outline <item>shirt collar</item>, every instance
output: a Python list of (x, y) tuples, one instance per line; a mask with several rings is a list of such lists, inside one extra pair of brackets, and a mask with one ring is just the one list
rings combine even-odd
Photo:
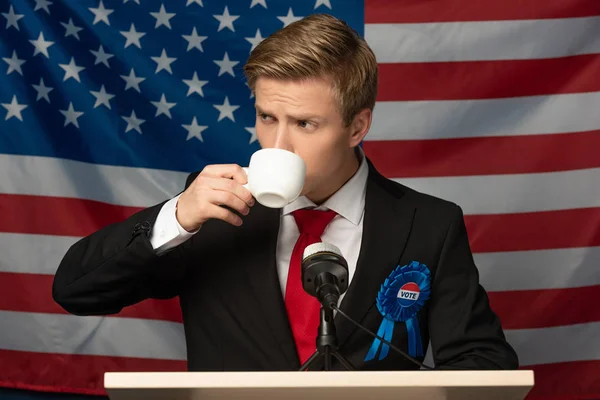
[(319, 207), (305, 196), (301, 196), (283, 208), (282, 215), (287, 215), (299, 209), (308, 208), (314, 208), (318, 210), (332, 210), (355, 225), (358, 225), (362, 218), (364, 212), (366, 185), (368, 174), (368, 167), (365, 155), (361, 148), (357, 146), (357, 151), (360, 161), (360, 165), (356, 173), (337, 191)]

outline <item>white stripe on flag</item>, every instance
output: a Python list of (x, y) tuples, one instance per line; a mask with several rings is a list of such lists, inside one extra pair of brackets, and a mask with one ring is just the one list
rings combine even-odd
[(0, 186), (2, 193), (15, 194), (53, 196), (75, 198), (80, 198), (127, 206), (152, 206), (175, 195), (184, 188), (187, 173), (145, 168), (121, 167), (105, 165), (100, 165), (56, 158), (0, 154)]
[[(600, 346), (595, 345), (600, 334), (600, 322), (595, 322), (547, 328), (508, 330), (504, 331), (507, 340), (513, 347), (518, 354), (520, 367), (524, 367), (542, 364), (548, 364), (566, 362), (594, 360), (600, 360)], [(424, 361), (426, 366), (434, 366), (431, 345), (429, 341)]]
[[(475, 253), (474, 258), (479, 271), (482, 285), (489, 291), (532, 290), (580, 287), (592, 285), (600, 285), (600, 274), (598, 274), (598, 261), (600, 257), (600, 247), (586, 247), (580, 248), (503, 252)], [(0, 233), (0, 254), (4, 255), (0, 261), (0, 272), (13, 273), (27, 273), (49, 275), (54, 275), (61, 260), (70, 245), (79, 238), (45, 235)], [(37, 251), (30, 251), (33, 247)]]
[[(182, 324), (177, 323), (139, 319), (100, 317), (84, 317), (69, 315), (46, 314), (0, 311), (0, 318), (7, 326), (11, 326), (10, 330), (0, 330), (0, 348), (6, 349), (47, 353), (96, 355), (185, 360), (185, 344)], [(511, 330), (505, 331), (508, 340), (518, 353), (521, 365), (528, 365), (600, 359), (600, 347), (593, 345), (600, 336), (600, 322), (547, 328)]]
[(496, 214), (530, 212), (593, 207), (600, 207), (600, 168), (544, 173), (456, 177), (406, 178), (394, 180), (416, 190), (454, 202), (462, 208), (465, 214)]
[(585, 247), (583, 248), (574, 248), (543, 250), (479, 253), (474, 254), (475, 262), (480, 272), (480, 279), (482, 284), (487, 291), (501, 291), (524, 290), (553, 289), (579, 287), (594, 285), (600, 285), (600, 275), (598, 271), (598, 260), (600, 260), (600, 247)]
[(375, 107), (372, 126), (365, 140), (415, 140), (453, 138), (548, 134), (578, 132), (596, 130), (600, 129), (600, 114), (598, 110), (600, 102), (600, 92), (493, 99), (441, 101), (400, 101), (378, 102)]
[(365, 29), (365, 38), (373, 50), (379, 63), (414, 62), (498, 60), (514, 60), (552, 58), (584, 54), (600, 53), (600, 16), (589, 17), (557, 19), (487, 21), (432, 23), (376, 24), (366, 24)]
[[(455, 202), (461, 206), (466, 214), (494, 214), (565, 209), (600, 206), (600, 168), (546, 173), (457, 177), (405, 178), (395, 180), (414, 189)], [(62, 160), (23, 156), (0, 156), (0, 185), (5, 193), (73, 197), (101, 201), (108, 201), (114, 204), (138, 206), (151, 206), (159, 202), (183, 189), (186, 173), (161, 175), (163, 171), (133, 168), (115, 169), (111, 167), (80, 163), (78, 168), (89, 173), (87, 177), (83, 174), (80, 178), (86, 180), (85, 184), (77, 179), (60, 173), (54, 174), (61, 164)], [(168, 194), (158, 189), (157, 179), (167, 179), (170, 175), (172, 179), (166, 187), (172, 192)], [(9, 178), (14, 171), (32, 175), (26, 179)], [(106, 186), (110, 182), (114, 182), (116, 189), (112, 195)], [(107, 190), (97, 190), (100, 185)], [(130, 178), (122, 178), (123, 174)], [(24, 165), (29, 171), (23, 170)]]
[(54, 275), (62, 259), (71, 245), (73, 245), (80, 238), (76, 237), (30, 234), (10, 233), (0, 233), (0, 264), (0, 272), (27, 273)]
[(519, 356), (520, 366), (590, 360), (600, 360), (600, 348), (597, 344), (600, 333), (600, 322), (579, 324), (546, 328), (511, 330), (505, 331), (508, 342), (512, 345)]
[(0, 321), (11, 329), (0, 329), (0, 348), (21, 351), (90, 355), (118, 356), (175, 360), (186, 360), (186, 352), (183, 325), (178, 323), (154, 320), (114, 317), (83, 316), (4, 311), (0, 311)]

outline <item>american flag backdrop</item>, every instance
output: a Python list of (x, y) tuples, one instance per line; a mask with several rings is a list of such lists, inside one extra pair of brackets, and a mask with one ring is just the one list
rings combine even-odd
[(254, 131), (254, 101), (241, 71), (251, 49), (272, 32), (310, 13), (326, 12), (344, 19), (360, 33), (374, 49), (380, 65), (380, 84), (373, 124), (363, 149), (383, 174), (408, 186), (458, 203), (464, 210), (471, 245), (483, 284), (513, 346), (517, 350), (523, 368), (536, 370), (536, 386), (529, 398), (600, 398), (600, 87), (600, 2), (596, 0), (100, 0), (0, 0), (0, 386), (103, 395), (102, 380), (104, 371), (156, 371), (185, 370), (185, 345), (177, 301), (146, 301), (108, 317), (79, 317), (66, 314), (50, 297), (53, 275), (67, 248), (79, 238), (180, 192), (188, 173), (214, 163), (246, 163), (259, 146)]

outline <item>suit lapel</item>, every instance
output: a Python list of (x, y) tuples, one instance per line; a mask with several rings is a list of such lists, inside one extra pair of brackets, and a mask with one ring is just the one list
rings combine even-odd
[[(390, 272), (397, 264), (404, 250), (411, 229), (415, 208), (402, 198), (403, 193), (378, 173), (369, 162), (370, 171), (367, 185), (361, 247), (354, 276), (340, 307), (346, 313), (358, 323), (375, 304), (376, 295), (381, 285)], [(338, 313), (335, 318), (335, 322), (340, 346), (356, 328), (353, 324)]]
[(283, 296), (280, 289), (276, 260), (276, 253), (281, 209), (269, 209), (258, 204), (253, 207), (254, 218), (247, 218), (241, 229), (246, 232), (241, 236), (246, 243), (238, 243), (238, 248), (245, 248), (243, 262), (248, 282), (260, 306), (256, 317), (262, 318), (274, 337), (269, 339), (269, 346), (280, 349), (291, 368), (299, 368), (299, 362), (292, 333), (289, 324)]

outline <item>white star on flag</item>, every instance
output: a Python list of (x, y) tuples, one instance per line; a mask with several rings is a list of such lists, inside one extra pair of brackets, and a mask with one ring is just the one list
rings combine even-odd
[(284, 23), (284, 27), (285, 27), (294, 22), (298, 21), (302, 19), (302, 17), (298, 17), (294, 16), (293, 12), (291, 7), (290, 7), (286, 16), (282, 17), (277, 17), (278, 19)]
[(36, 102), (43, 98), (49, 103), (50, 103), (49, 94), (55, 88), (45, 86), (45, 84), (43, 78), (40, 78), (40, 84), (38, 85), (32, 85), (36, 91), (37, 95)]
[[(140, 0), (131, 0), (132, 1), (133, 1), (139, 5), (140, 4)], [(129, 2), (130, 0), (124, 0), (124, 3), (122, 4), (125, 4)]]
[(24, 109), (28, 107), (27, 105), (23, 104), (19, 104), (17, 101), (16, 95), (13, 95), (11, 103), (4, 103), (0, 104), (8, 111), (6, 115), (5, 120), (7, 120), (12, 117), (18, 118), (23, 123), (23, 118), (21, 113)]
[(112, 9), (106, 9), (103, 4), (102, 0), (100, 0), (98, 8), (89, 8), (90, 11), (95, 15), (94, 19), (93, 24), (94, 25), (101, 21), (105, 23), (106, 25), (110, 26), (110, 22), (108, 16), (114, 12), (114, 10)]
[(23, 75), (23, 73), (21, 67), (21, 66), (27, 61), (23, 59), (19, 59), (16, 53), (16, 50), (13, 50), (12, 57), (10, 58), (3, 58), (3, 59), (8, 65), (8, 69), (6, 75), (8, 75), (15, 71), (21, 75)]
[(161, 97), (160, 101), (153, 101), (151, 102), (157, 109), (155, 116), (155, 117), (160, 115), (163, 114), (167, 115), (167, 117), (171, 119), (172, 117), (170, 111), (170, 109), (174, 107), (177, 103), (170, 103), (166, 101), (166, 98), (164, 92)]
[(71, 60), (69, 64), (59, 64), (60, 67), (65, 71), (65, 75), (63, 81), (65, 81), (70, 78), (74, 78), (77, 82), (81, 82), (79, 75), (79, 73), (85, 69), (85, 67), (80, 67), (75, 64), (74, 57), (71, 57)]
[(227, 6), (225, 6), (224, 13), (221, 15), (213, 15), (219, 22), (218, 32), (225, 28), (229, 29), (233, 32), (235, 32), (234, 25), (233, 27), (233, 22), (239, 18), (241, 16), (237, 15), (230, 15)]
[(72, 102), (70, 102), (67, 110), (58, 110), (65, 116), (65, 120), (64, 127), (65, 127), (70, 124), (72, 124), (79, 128), (79, 126), (77, 118), (81, 117), (84, 113), (83, 112), (79, 112), (74, 110)]
[(250, 51), (254, 50), (254, 49), (258, 44), (264, 40), (260, 32), (260, 29), (257, 29), (257, 31), (255, 37), (246, 37), (245, 39), (252, 44), (251, 50)]
[(129, 90), (127, 89), (132, 88), (141, 93), (140, 86), (139, 88), (139, 83), (140, 83), (146, 79), (147, 78), (140, 78), (136, 77), (135, 73), (133, 68), (131, 68), (129, 76), (121, 75), (121, 76), (125, 81), (126, 82), (126, 86), (124, 90)]
[(65, 33), (65, 37), (72, 36), (74, 36), (77, 40), (81, 40), (78, 34), (83, 28), (75, 26), (73, 23), (72, 18), (69, 18), (69, 23), (67, 24), (61, 21), (61, 25), (66, 29)]
[(203, 6), (202, 0), (187, 0), (186, 7), (192, 4), (193, 3), (195, 3), (201, 6), (202, 8)]
[(142, 37), (146, 35), (146, 33), (142, 32), (137, 32), (133, 23), (132, 23), (129, 31), (120, 31), (121, 35), (122, 35), (127, 39), (124, 48), (126, 48), (130, 45), (132, 44), (141, 49), (141, 45), (140, 40)]
[(6, 29), (13, 27), (20, 31), (20, 29), (18, 25), (18, 21), (25, 16), (22, 14), (15, 14), (13, 7), (13, 5), (11, 5), (8, 13), (2, 13), (2, 14), (7, 20), (5, 28)]
[(161, 7), (159, 12), (153, 12), (149, 13), (156, 19), (155, 29), (162, 25), (166, 26), (167, 28), (172, 29), (170, 23), (170, 19), (174, 17), (177, 13), (167, 13), (165, 9), (164, 4), (161, 4)]
[(234, 70), (233, 72), (233, 67), (240, 63), (237, 61), (232, 61), (230, 60), (227, 52), (226, 51), (223, 60), (214, 60), (214, 61), (220, 68), (218, 76), (220, 76), (225, 73), (229, 73), (231, 76), (235, 77)]
[(252, 8), (256, 5), (261, 5), (266, 9), (267, 9), (266, 0), (252, 0), (251, 5), (250, 3), (250, 8)]
[(202, 42), (207, 39), (207, 36), (198, 36), (196, 29), (196, 27), (194, 27), (191, 34), (189, 35), (182, 35), (182, 36), (188, 43), (187, 51), (189, 51), (194, 48), (196, 48), (203, 52)]
[(35, 0), (36, 4), (36, 6), (34, 9), (34, 11), (38, 11), (40, 9), (44, 9), (50, 16), (50, 12), (48, 6), (54, 4), (50, 1), (46, 0)]
[(330, 3), (330, 0), (316, 0), (315, 4), (314, 9), (318, 8), (321, 5), (323, 5), (330, 9), (332, 9), (332, 7)]
[(196, 138), (202, 142), (203, 142), (203, 139), (201, 133), (208, 128), (208, 126), (204, 126), (198, 125), (196, 117), (194, 116), (191, 124), (187, 125), (183, 124), (182, 126), (188, 131), (188, 135), (186, 140), (189, 140), (193, 138)]
[(96, 101), (94, 105), (94, 109), (101, 105), (105, 105), (108, 109), (112, 109), (111, 108), (109, 101), (116, 96), (106, 92), (104, 85), (102, 85), (100, 91), (90, 91), (91, 94), (95, 97), (96, 97)]
[(172, 74), (171, 65), (169, 65), (178, 59), (176, 58), (168, 57), (166, 52), (165, 49), (163, 49), (160, 57), (151, 57), (153, 61), (157, 62), (157, 67), (155, 73), (157, 73), (164, 69), (165, 70)]
[(146, 121), (143, 119), (141, 119), (137, 117), (134, 110), (132, 110), (130, 117), (121, 116), (127, 122), (127, 126), (125, 132), (126, 133), (133, 129), (134, 130), (136, 130), (139, 134), (143, 134), (142, 133), (140, 126)]
[(37, 40), (29, 40), (34, 46), (35, 47), (34, 51), (33, 56), (35, 56), (40, 53), (46, 56), (46, 58), (49, 58), (48, 48), (55, 43), (52, 41), (46, 41), (44, 37), (42, 30), (39, 35)]
[(249, 144), (251, 144), (257, 140), (256, 128), (254, 127), (245, 127), (245, 130), (251, 133), (251, 137), (249, 141)]
[(246, 81), (245, 86), (247, 86), (250, 92), (250, 97), (248, 98), (254, 98), (254, 94), (250, 88), (247, 82)]
[(229, 118), (231, 121), (235, 122), (234, 115), (233, 117), (233, 112), (239, 108), (241, 106), (234, 106), (230, 105), (227, 95), (223, 104), (224, 105), (212, 105), (220, 112), (219, 116), (218, 121), (220, 121), (225, 118)]
[(115, 55), (108, 53), (105, 52), (102, 45), (101, 44), (98, 50), (99, 51), (90, 50), (90, 52), (94, 55), (96, 59), (94, 65), (101, 63), (110, 68), (108, 61), (111, 58)]
[(186, 97), (191, 95), (189, 94), (197, 93), (201, 96), (204, 97), (203, 90), (202, 91), (203, 86), (207, 84), (209, 82), (207, 81), (202, 81), (198, 79), (197, 72), (194, 72), (193, 76), (191, 80), (185, 80), (184, 78), (183, 82), (189, 87), (188, 90)]

